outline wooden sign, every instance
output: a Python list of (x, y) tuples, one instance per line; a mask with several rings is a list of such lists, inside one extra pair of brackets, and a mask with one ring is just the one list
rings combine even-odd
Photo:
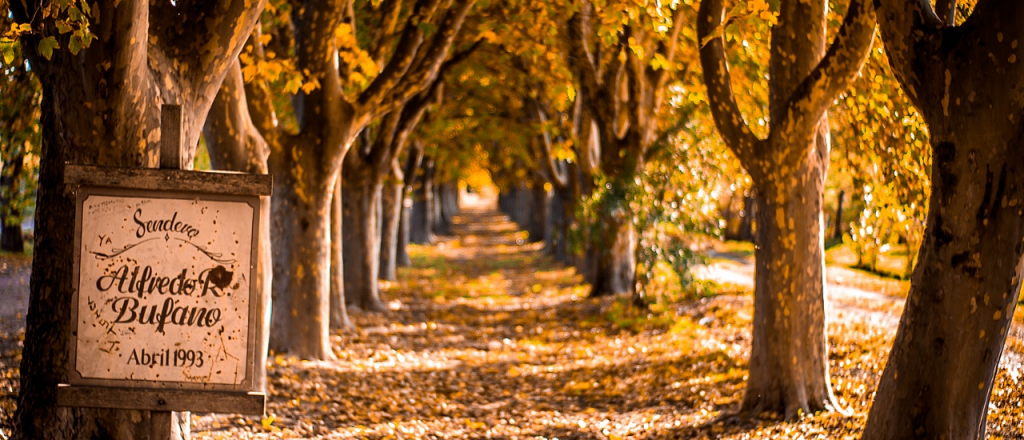
[(77, 251), (77, 287), (73, 313), (75, 343), (71, 348), (73, 367), (68, 381), (72, 384), (113, 385), (139, 387), (167, 387), (201, 389), (249, 389), (252, 385), (256, 328), (260, 318), (256, 313), (259, 297), (250, 280), (254, 280), (259, 207), (259, 197), (130, 190), (83, 186), (78, 192), (76, 247)]
[(153, 410), (155, 438), (164, 438), (169, 429), (171, 411), (192, 411), (264, 414), (266, 395), (255, 389), (256, 362), (261, 358), (264, 307), (258, 274), (259, 243), (270, 238), (259, 236), (261, 204), (268, 202), (273, 180), (267, 175), (181, 170), (181, 107), (164, 105), (161, 165), (166, 169), (110, 168), (69, 164), (65, 166), (65, 182), (76, 190), (75, 256), (69, 344), (68, 383), (57, 387), (58, 404), (66, 406)]

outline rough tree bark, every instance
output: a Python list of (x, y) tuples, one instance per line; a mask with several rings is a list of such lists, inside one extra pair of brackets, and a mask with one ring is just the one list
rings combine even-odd
[[(642, 173), (657, 134), (657, 117), (662, 106), (665, 88), (671, 68), (652, 68), (651, 61), (655, 55), (665, 58), (667, 66), (673, 66), (685, 8), (681, 6), (673, 13), (672, 27), (662, 41), (650, 40), (655, 33), (647, 33), (631, 24), (626, 24), (617, 43), (593, 51), (590, 46), (595, 37), (591, 22), (594, 6), (585, 0), (580, 11), (573, 15), (569, 24), (569, 49), (574, 61), (573, 68), (585, 106), (596, 124), (599, 143), (599, 166), (610, 187), (598, 207), (598, 217), (592, 226), (598, 228), (598, 243), (593, 243), (592, 248), (598, 251), (595, 270), (590, 273), (591, 297), (635, 292), (635, 231), (632, 224), (633, 214), (624, 198), (637, 173)], [(651, 48), (642, 57), (628, 47), (631, 39)]]
[(935, 14), (927, 1), (885, 1), (879, 7), (881, 34), (895, 75), (928, 125), (933, 158), (932, 187), (925, 237), (913, 275), (907, 303), (863, 434), (864, 439), (945, 438), (979, 440), (985, 438), (985, 422), (996, 371), (1021, 288), (1024, 227), (1022, 212), (1024, 197), (1024, 103), (1019, 97), (1024, 71), (1024, 3), (1004, 0), (980, 0), (963, 25), (952, 27), (955, 1), (941, 2)]
[[(721, 35), (711, 38), (699, 51), (714, 120), (728, 147), (736, 154), (754, 182), (757, 229), (755, 234), (756, 252), (754, 318), (749, 380), (740, 411), (755, 416), (765, 411), (783, 414), (787, 419), (821, 410), (839, 409), (829, 382), (825, 317), (822, 201), (829, 149), (825, 113), (831, 102), (857, 74), (871, 46), (875, 24), (874, 8), (865, 0), (853, 0), (838, 36), (825, 55), (825, 1), (819, 0), (799, 2), (783, 0), (777, 25), (773, 26), (769, 83), (771, 124), (768, 139), (758, 139), (746, 125), (734, 99)], [(698, 18), (698, 38), (703, 40), (723, 24), (724, 0), (702, 0)]]
[(38, 22), (44, 3), (12, 2), (10, 6), (17, 22), (32, 23), (37, 32), (23, 37), (22, 46), (44, 91), (41, 107), (42, 145), (36, 219), (36, 248), (30, 285), (31, 292), (21, 371), (21, 384), (14, 439), (102, 438), (119, 439), (139, 438), (149, 434), (149, 415), (133, 411), (62, 409), (55, 406), (56, 385), (66, 378), (69, 308), (60, 306), (70, 303), (73, 245), (67, 238), (67, 226), (74, 223), (74, 197), (64, 189), (63, 174), (65, 162), (123, 167), (154, 167), (158, 161), (160, 104), (179, 103), (183, 109), (184, 160), (191, 162), (203, 122), (232, 59), (237, 57), (265, 2), (230, 1), (152, 4), (138, 0), (96, 2), (92, 9), (103, 11), (103, 20), (93, 24), (96, 40), (76, 55), (57, 49), (48, 61), (35, 51), (41, 38), (54, 35), (62, 47), (68, 47), (68, 34), (60, 35), (52, 19)]
[(344, 278), (345, 288), (345, 297), (347, 304), (361, 310), (379, 312), (387, 310), (379, 298), (378, 279), (380, 240), (380, 233), (378, 229), (378, 207), (381, 202), (383, 183), (371, 175), (374, 171), (357, 157), (362, 155), (354, 150), (346, 158), (342, 173), (343, 181), (342, 200), (343, 222), (346, 226), (342, 232), (344, 261), (347, 268)]

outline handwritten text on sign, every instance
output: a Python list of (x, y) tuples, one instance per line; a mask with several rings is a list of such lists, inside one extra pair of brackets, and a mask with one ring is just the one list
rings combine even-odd
[(242, 383), (246, 376), (247, 341), (249, 333), (250, 271), (254, 209), (245, 202), (93, 195), (84, 200), (82, 212), (77, 338), (75, 366), (82, 378), (236, 385)]

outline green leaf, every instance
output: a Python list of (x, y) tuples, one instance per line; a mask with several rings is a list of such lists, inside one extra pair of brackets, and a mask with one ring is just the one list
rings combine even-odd
[(50, 36), (41, 40), (38, 45), (38, 50), (41, 55), (48, 60), (51, 59), (52, 55), (54, 49), (59, 49), (60, 47), (55, 37)]
[(80, 36), (73, 35), (69, 42), (69, 50), (73, 55), (77, 55), (82, 48), (82, 40)]
[(0, 53), (3, 57), (4, 63), (10, 65), (14, 61), (16, 54), (15, 50), (16, 50), (17, 43), (15, 40), (8, 38), (4, 37), (0, 39)]

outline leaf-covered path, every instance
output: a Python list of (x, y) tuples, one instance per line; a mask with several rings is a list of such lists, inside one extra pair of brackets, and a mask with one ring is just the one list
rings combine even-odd
[[(830, 325), (831, 363), (837, 396), (852, 410), (850, 416), (836, 412), (809, 416), (790, 424), (767, 419), (748, 423), (718, 417), (735, 409), (743, 392), (749, 346), (750, 297), (726, 295), (683, 303), (665, 314), (642, 316), (622, 300), (586, 298), (587, 287), (572, 269), (562, 268), (543, 255), (540, 244), (523, 243), (527, 235), (486, 205), (468, 207), (456, 219), (456, 235), (431, 246), (412, 246), (413, 267), (401, 271), (399, 280), (382, 290), (391, 311), (385, 314), (352, 314), (358, 330), (333, 334), (336, 362), (305, 362), (282, 356), (271, 357), (269, 414), (265, 419), (220, 415), (195, 416), (194, 437), (206, 438), (646, 438), (856, 438), (866, 416), (867, 405), (893, 332), (848, 319)], [(1020, 438), (1023, 432), (1019, 415), (1022, 397), (1016, 369), (1001, 371), (990, 414), (990, 438)]]

